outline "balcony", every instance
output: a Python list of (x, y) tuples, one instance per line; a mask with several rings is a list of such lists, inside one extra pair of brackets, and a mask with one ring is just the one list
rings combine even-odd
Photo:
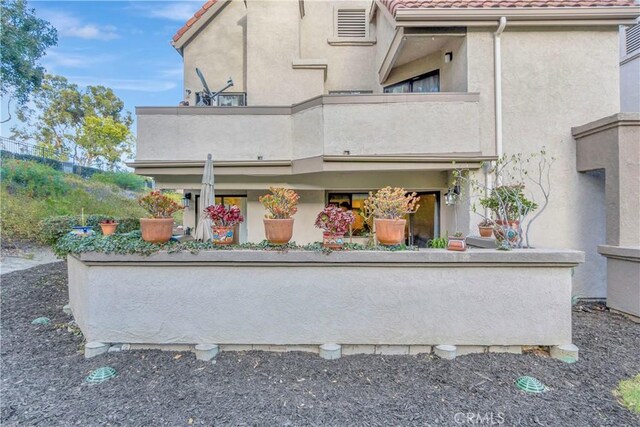
[(159, 173), (180, 174), (197, 174), (209, 152), (213, 155), (218, 174), (297, 174), (327, 171), (374, 170), (448, 169), (452, 161), (472, 167), (489, 157), (480, 150), (479, 95), (475, 93), (431, 93), (417, 94), (332, 95), (319, 97), (288, 107), (137, 107), (138, 124), (137, 159), (131, 165), (140, 173), (151, 175)]

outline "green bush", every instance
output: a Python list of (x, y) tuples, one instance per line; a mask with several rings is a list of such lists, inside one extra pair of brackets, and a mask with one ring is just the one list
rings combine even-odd
[(70, 227), (79, 223), (83, 208), (87, 218), (92, 214), (110, 218), (126, 218), (118, 229), (127, 230), (136, 229), (138, 225), (137, 219), (147, 215), (138, 204), (135, 195), (127, 193), (112, 185), (86, 180), (76, 175), (61, 173), (48, 166), (34, 162), (9, 159), (4, 159), (1, 166), (2, 180), (0, 187), (0, 225), (2, 238), (8, 240), (27, 240), (49, 244), (57, 238), (51, 228), (43, 231), (41, 222), (52, 216), (73, 216), (72, 224), (64, 223), (59, 224), (64, 234)]
[(35, 162), (7, 159), (2, 161), (1, 174), (2, 183), (6, 183), (6, 190), (12, 193), (21, 192), (32, 197), (38, 198), (54, 196), (58, 196), (71, 189), (64, 178), (64, 173), (56, 170), (49, 166)]
[[(72, 227), (81, 225), (81, 216), (64, 215), (49, 217), (41, 221), (39, 225), (40, 232), (39, 235), (39, 240), (43, 243), (54, 245), (60, 238), (69, 233)], [(89, 215), (85, 217), (85, 225), (91, 227), (98, 234), (102, 234), (100, 223), (105, 220), (116, 220), (119, 224), (116, 231), (118, 233), (126, 233), (140, 229), (139, 218), (118, 218), (107, 215)]]
[(145, 178), (139, 175), (127, 172), (103, 172), (94, 174), (90, 177), (90, 181), (108, 184), (113, 184), (125, 190), (140, 191), (145, 190)]

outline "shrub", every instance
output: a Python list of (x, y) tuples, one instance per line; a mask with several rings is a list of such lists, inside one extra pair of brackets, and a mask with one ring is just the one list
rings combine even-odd
[(143, 196), (138, 199), (139, 205), (148, 212), (151, 218), (171, 218), (175, 212), (176, 213), (184, 209), (184, 207), (179, 205), (172, 197), (163, 194), (159, 191), (153, 191)]
[(479, 202), (481, 206), (492, 211), (498, 220), (518, 221), (530, 213), (538, 208), (537, 204), (526, 197), (524, 193), (524, 184), (516, 184), (514, 185), (505, 185), (497, 187), (491, 190), (489, 197), (481, 198)]
[(231, 227), (236, 225), (244, 221), (243, 217), (240, 210), (237, 206), (232, 206), (228, 208), (223, 205), (219, 204), (209, 206), (204, 209), (204, 213), (210, 218), (214, 226)]
[[(52, 245), (56, 243), (59, 239), (67, 234), (73, 226), (80, 225), (81, 220), (81, 216), (66, 215), (61, 216), (55, 216), (47, 218), (41, 221), (39, 225), (39, 240), (44, 243)], [(85, 225), (93, 228), (96, 233), (101, 234), (100, 222), (107, 220), (115, 220), (119, 223), (117, 233), (125, 233), (137, 230), (139, 229), (139, 218), (116, 218), (112, 216), (104, 215), (89, 215), (85, 217)]]
[(93, 174), (90, 178), (90, 181), (112, 184), (126, 190), (137, 191), (141, 191), (145, 189), (145, 178), (139, 175), (127, 172), (102, 172)]
[(272, 219), (287, 219), (292, 217), (297, 211), (297, 207), (299, 196), (294, 190), (277, 187), (270, 187), (269, 191), (272, 193), (259, 197), (259, 200), (269, 212), (265, 217)]
[(21, 192), (27, 194), (31, 197), (40, 198), (60, 195), (69, 190), (70, 188), (64, 178), (64, 173), (56, 170), (49, 166), (34, 162), (28, 162), (11, 159), (3, 160), (1, 170), (2, 180), (6, 185), (7, 191), (14, 193)]
[(334, 206), (330, 206), (323, 209), (318, 215), (315, 222), (315, 226), (328, 233), (339, 235), (344, 235), (356, 219), (352, 211), (346, 211)]
[(364, 202), (365, 210), (368, 214), (367, 216), (371, 215), (375, 218), (388, 219), (398, 219), (402, 218), (407, 214), (415, 211), (420, 207), (417, 203), (420, 198), (414, 193), (408, 193), (402, 188), (396, 188), (386, 187), (379, 190), (374, 194), (370, 192), (368, 198)]

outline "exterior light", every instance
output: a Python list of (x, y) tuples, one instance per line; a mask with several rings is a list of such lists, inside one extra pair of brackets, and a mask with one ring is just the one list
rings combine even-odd
[(184, 208), (189, 208), (190, 206), (190, 201), (192, 197), (192, 194), (189, 192), (185, 193), (182, 199), (182, 204)]
[(446, 192), (444, 196), (445, 204), (448, 205), (455, 205), (457, 202), (458, 198), (460, 194), (460, 185), (456, 185), (452, 188), (448, 189), (447, 194)]
[(453, 58), (453, 53), (451, 52), (446, 52), (444, 58), (445, 63), (449, 63), (452, 62)]

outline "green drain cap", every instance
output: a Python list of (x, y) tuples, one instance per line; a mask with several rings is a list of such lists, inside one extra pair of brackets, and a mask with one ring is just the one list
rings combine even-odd
[(45, 317), (39, 317), (35, 319), (34, 319), (31, 323), (35, 325), (49, 324), (51, 322), (49, 318)]
[(523, 376), (518, 378), (515, 383), (518, 388), (526, 392), (531, 393), (542, 393), (548, 391), (547, 387), (537, 379), (532, 377), (527, 376)]
[(98, 384), (103, 382), (116, 376), (118, 372), (114, 368), (110, 367), (101, 367), (89, 373), (91, 374), (85, 378), (85, 382), (92, 384)]

